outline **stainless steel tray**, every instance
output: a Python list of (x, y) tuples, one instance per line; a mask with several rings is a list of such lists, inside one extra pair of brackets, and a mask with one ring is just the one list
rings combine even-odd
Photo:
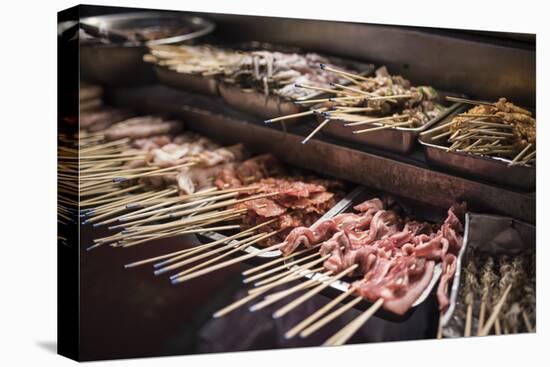
[(153, 65), (153, 69), (160, 83), (176, 88), (196, 93), (207, 95), (218, 96), (219, 92), (218, 88), (219, 82), (216, 77), (208, 77), (197, 74), (181, 73), (163, 66)]
[[(227, 104), (237, 109), (265, 119), (294, 114), (307, 109), (306, 107), (294, 104), (291, 100), (275, 95), (269, 95), (267, 96), (256, 90), (250, 91), (243, 91), (241, 86), (225, 83), (220, 83), (219, 90), (222, 97)], [(329, 59), (331, 64), (356, 70), (362, 75), (370, 75), (374, 70), (374, 66), (370, 64), (352, 61), (344, 59), (324, 55)], [(323, 92), (312, 92), (311, 94), (297, 100), (302, 100), (321, 97), (326, 94)], [(284, 120), (287, 123), (293, 123), (302, 121), (300, 118)], [(345, 85), (350, 82), (344, 81), (341, 83)]]
[[(391, 320), (398, 322), (408, 319), (413, 313), (415, 308), (424, 302), (430, 297), (441, 275), (442, 271), (441, 262), (435, 265), (432, 279), (424, 291), (420, 296), (413, 304), (411, 308), (403, 315), (398, 315), (381, 308), (375, 313), (375, 315), (384, 319)], [(323, 293), (332, 298), (336, 297), (340, 294), (346, 292), (352, 285), (345, 278), (330, 284)], [(355, 195), (355, 199), (347, 205), (345, 210), (341, 210), (340, 213), (348, 211), (352, 206), (357, 204), (366, 199), (374, 197), (370, 190), (364, 187), (361, 187), (361, 192)], [(359, 303), (354, 308), (361, 309), (367, 309), (372, 304), (369, 300), (365, 300)], [(323, 276), (319, 273), (310, 273), (312, 274), (305, 275), (304, 278), (311, 279), (317, 279)], [(296, 265), (290, 267), (290, 269), (295, 269), (299, 267)], [(431, 214), (429, 219), (433, 219)]]
[[(415, 144), (419, 133), (426, 130), (451, 113), (460, 105), (454, 104), (447, 108), (439, 115), (422, 126), (417, 128), (407, 128), (399, 127), (392, 129), (388, 129), (370, 132), (362, 134), (353, 134), (352, 131), (357, 128), (343, 126), (347, 122), (337, 119), (333, 119), (320, 131), (328, 136), (336, 137), (344, 140), (367, 145), (399, 153), (407, 153), (411, 151)], [(325, 119), (322, 115), (317, 115), (318, 123)], [(379, 124), (373, 123), (372, 125), (383, 126)], [(369, 125), (365, 125), (361, 128), (364, 128)]]
[[(360, 195), (364, 192), (364, 187), (358, 186), (349, 193), (321, 217), (316, 221), (319, 222), (328, 219), (348, 209), (356, 199)], [(200, 237), (206, 238), (207, 240), (214, 241), (226, 238), (226, 236), (217, 232), (205, 232), (200, 234)], [(259, 254), (256, 258), (267, 259), (271, 259), (281, 255), (281, 251), (277, 250)], [(250, 254), (259, 252), (261, 249), (254, 246), (249, 246), (243, 250)], [(236, 245), (240, 244), (236, 241), (232, 241), (228, 243)]]
[[(444, 138), (432, 141), (431, 137), (441, 133), (441, 131), (419, 137), (418, 141), (424, 146), (425, 155), (428, 162), (432, 164), (466, 176), (483, 179), (504, 186), (513, 187), (530, 192), (535, 191), (536, 183), (536, 170), (534, 166), (513, 166), (509, 167), (510, 160), (502, 158), (475, 155), (459, 152), (448, 152)], [(434, 126), (435, 127), (450, 121), (455, 115), (462, 112), (469, 107), (463, 105), (447, 116)]]
[(80, 66), (83, 77), (106, 85), (137, 85), (152, 82), (155, 76), (150, 64), (144, 62), (142, 58), (148, 52), (147, 45), (170, 44), (178, 44), (192, 41), (212, 32), (215, 27), (213, 23), (202, 18), (177, 13), (155, 12), (136, 12), (129, 13), (106, 15), (83, 18), (81, 22), (103, 29), (108, 29), (122, 30), (126, 28), (138, 28), (153, 25), (157, 26), (169, 23), (177, 22), (182, 25), (187, 25), (192, 31), (186, 34), (176, 34), (171, 37), (149, 41), (142, 44), (99, 43), (80, 42)]
[[(459, 296), (462, 269), (470, 258), (481, 252), (497, 256), (505, 254), (515, 255), (526, 250), (536, 250), (536, 227), (509, 217), (484, 214), (467, 213), (465, 226), (464, 243), (457, 260), (457, 268), (452, 283), (449, 308), (441, 318), (442, 331), (444, 337), (458, 337), (463, 336), (464, 328), (463, 319), (456, 314)], [(478, 315), (476, 310), (473, 315)], [(473, 325), (474, 330), (477, 325)]]

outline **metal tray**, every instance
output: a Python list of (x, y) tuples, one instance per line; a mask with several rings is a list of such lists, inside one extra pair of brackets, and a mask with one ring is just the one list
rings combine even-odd
[[(429, 128), (448, 115), (460, 105), (454, 104), (447, 108), (439, 115), (420, 127), (416, 128), (407, 128), (399, 127), (392, 129), (387, 129), (361, 134), (353, 134), (352, 131), (357, 128), (343, 126), (348, 122), (337, 119), (333, 119), (321, 130), (323, 134), (334, 137), (353, 142), (367, 145), (399, 153), (409, 153), (415, 145), (419, 133)], [(325, 119), (322, 115), (318, 114), (317, 119), (319, 123)], [(361, 126), (365, 128), (372, 125), (383, 126), (374, 122), (373, 124)]]
[[(223, 99), (228, 105), (237, 109), (265, 119), (294, 114), (307, 109), (306, 107), (294, 104), (292, 100), (275, 95), (271, 95), (267, 96), (256, 90), (250, 91), (243, 91), (241, 86), (225, 83), (220, 83), (219, 90)], [(331, 64), (349, 68), (357, 71), (362, 75), (370, 75), (374, 70), (374, 65), (323, 55), (329, 60)], [(322, 92), (314, 92), (305, 97), (296, 100), (303, 100), (321, 97), (327, 93)], [(285, 120), (286, 123), (292, 123), (302, 121), (298, 118)], [(349, 81), (342, 81), (343, 85), (349, 84)]]
[[(386, 310), (382, 307), (374, 314), (380, 318), (397, 322), (401, 322), (407, 320), (414, 312), (416, 307), (425, 302), (428, 298), (433, 297), (433, 292), (442, 272), (442, 266), (440, 262), (434, 266), (434, 272), (430, 282), (424, 291), (420, 296), (413, 304), (411, 308), (403, 315), (398, 315)], [(322, 293), (331, 298), (335, 298), (340, 294), (346, 292), (352, 284), (344, 278), (342, 280), (336, 281), (326, 288)], [(347, 205), (347, 209), (340, 211), (340, 213), (348, 211), (352, 206), (370, 198), (377, 196), (363, 186), (360, 194), (355, 195), (355, 200)], [(372, 305), (372, 302), (365, 300), (358, 303), (354, 308), (362, 310), (365, 310)], [(311, 279), (317, 279), (323, 276), (319, 273), (314, 273), (303, 276), (304, 278)], [(436, 217), (433, 213), (429, 213), (427, 219), (432, 220)], [(295, 265), (290, 268), (297, 268), (297, 266)], [(422, 213), (423, 209), (418, 212)], [(400, 203), (400, 199), (396, 200)]]
[(83, 77), (106, 85), (137, 85), (152, 82), (155, 76), (150, 64), (144, 62), (142, 58), (148, 51), (147, 45), (170, 44), (178, 44), (192, 41), (213, 32), (215, 24), (202, 18), (177, 13), (157, 12), (136, 12), (129, 13), (106, 15), (83, 18), (81, 22), (95, 26), (101, 29), (114, 29), (137, 28), (152, 25), (158, 26), (167, 23), (177, 22), (183, 25), (187, 25), (193, 31), (189, 33), (150, 41), (140, 44), (102, 43), (80, 42), (80, 66)]
[[(464, 326), (462, 318), (455, 313), (458, 303), (462, 269), (467, 260), (481, 252), (494, 255), (515, 255), (526, 250), (536, 250), (536, 227), (509, 217), (484, 214), (467, 213), (465, 226), (464, 243), (457, 259), (457, 269), (453, 278), (449, 307), (440, 320), (444, 337), (463, 337)], [(479, 314), (475, 309), (474, 315)]]
[[(536, 170), (534, 166), (513, 166), (509, 167), (510, 160), (502, 158), (475, 155), (459, 152), (448, 152), (444, 138), (432, 142), (431, 137), (442, 132), (434, 132), (434, 133), (419, 137), (418, 142), (424, 146), (424, 150), (427, 161), (431, 164), (466, 176), (486, 180), (501, 185), (515, 188), (530, 192), (535, 191), (536, 183)], [(462, 112), (469, 107), (463, 105), (440, 121), (435, 127), (450, 121), (455, 115)]]
[(161, 66), (154, 64), (153, 69), (160, 83), (176, 88), (191, 92), (214, 96), (218, 96), (219, 92), (218, 88), (219, 82), (216, 77), (207, 77), (197, 74), (181, 73), (163, 66)]
[[(338, 214), (348, 209), (360, 194), (361, 195), (365, 189), (361, 186), (358, 186), (349, 193), (321, 217), (316, 221), (318, 222), (329, 219)], [(199, 235), (201, 237), (209, 241), (214, 241), (228, 237), (217, 232), (206, 232)], [(259, 254), (256, 258), (267, 259), (275, 258), (281, 255), (281, 251), (276, 250)], [(252, 254), (262, 250), (254, 246), (249, 246), (242, 251)], [(236, 241), (229, 242), (236, 246), (240, 243)]]

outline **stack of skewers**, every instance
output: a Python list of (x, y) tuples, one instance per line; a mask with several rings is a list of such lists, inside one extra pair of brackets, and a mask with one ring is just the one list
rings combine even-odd
[(328, 94), (326, 98), (303, 100), (298, 100), (294, 103), (304, 106), (313, 106), (309, 111), (270, 119), (264, 122), (270, 123), (317, 114), (322, 116), (322, 121), (303, 142), (304, 144), (328, 123), (335, 120), (343, 121), (347, 127), (360, 127), (352, 134), (362, 134), (386, 129), (403, 128), (419, 128), (442, 113), (444, 107), (438, 103), (438, 93), (431, 87), (423, 86), (415, 87), (407, 80), (400, 76), (390, 75), (384, 66), (376, 70), (375, 76), (369, 77), (356, 74), (326, 65), (322, 63), (320, 68), (330, 75), (338, 76), (348, 82), (347, 86), (335, 81), (321, 87), (305, 83), (295, 84), (297, 88), (316, 91)]
[[(157, 266), (156, 275), (181, 268), (188, 264), (193, 266), (170, 277), (174, 283), (181, 282), (184, 274), (194, 277), (226, 266), (221, 260), (256, 244), (264, 247), (259, 254), (275, 248), (295, 226), (309, 226), (333, 206), (343, 193), (342, 182), (308, 177), (289, 176), (285, 168), (271, 155), (250, 157), (242, 145), (222, 147), (202, 136), (190, 132), (180, 133), (181, 124), (175, 121), (147, 116), (133, 118), (113, 124), (106, 129), (95, 133), (81, 132), (83, 142), (80, 157), (80, 189), (83, 223), (106, 227), (119, 233), (96, 239), (90, 249), (105, 245), (116, 247), (128, 247), (148, 243), (154, 240), (194, 233), (198, 234), (215, 231), (238, 231), (232, 235), (189, 250), (183, 250), (128, 264), (129, 267), (161, 261)], [(248, 258), (258, 255), (254, 253), (242, 256)], [(243, 260), (241, 256), (231, 262)]]
[[(456, 257), (462, 245), (463, 226), (460, 218), (464, 213), (464, 205), (451, 208), (445, 221), (439, 226), (402, 217), (394, 210), (386, 207), (380, 199), (372, 199), (354, 207), (357, 213), (344, 213), (309, 227), (299, 227), (290, 232), (280, 248), (285, 256), (242, 272), (246, 276), (244, 283), (254, 283), (247, 296), (229, 305), (215, 313), (214, 317), (221, 317), (253, 301), (263, 298), (249, 307), (249, 311), (257, 311), (293, 295), (302, 294), (273, 313), (274, 318), (282, 317), (333, 284), (343, 279), (354, 280), (344, 292), (287, 331), (286, 338), (297, 336), (306, 337), (314, 333), (348, 310), (365, 300), (372, 303), (370, 307), (344, 328), (326, 341), (327, 346), (344, 344), (380, 307), (402, 316), (419, 300), (432, 281), (436, 264), (441, 264), (443, 274), (437, 292), (442, 311), (449, 305), (448, 286), (455, 269)], [(350, 301), (333, 309), (351, 296)], [(287, 289), (273, 291), (286, 284)]]
[(530, 165), (534, 163), (536, 158), (536, 121), (531, 112), (523, 108), (517, 106), (503, 98), (494, 103), (475, 101), (459, 98), (448, 97), (449, 100), (475, 105), (468, 110), (453, 117), (450, 121), (425, 132), (420, 135), (430, 135), (433, 141), (445, 139), (448, 144), (448, 151), (451, 151), (503, 159), (507, 160), (509, 166), (520, 165)]
[(534, 266), (535, 262), (534, 253), (526, 251), (516, 256), (504, 255), (496, 257), (491, 255), (483, 254), (471, 258), (464, 269), (463, 284), (456, 307), (456, 314), (464, 328), (464, 336), (476, 335), (481, 336), (492, 334), (496, 335), (535, 331), (536, 321), (535, 271)]
[(338, 75), (322, 73), (318, 68), (319, 63), (329, 64), (329, 60), (324, 57), (314, 53), (299, 54), (262, 50), (264, 51), (243, 51), (219, 48), (211, 46), (182, 46), (160, 45), (150, 47), (150, 53), (144, 56), (144, 60), (183, 74), (198, 75), (205, 77), (216, 77), (224, 83), (237, 86), (244, 92), (260, 92), (266, 96), (274, 95), (289, 99), (298, 99), (305, 98), (318, 92), (301, 88), (295, 84), (305, 84), (320, 87), (332, 82), (339, 83), (345, 82), (345, 79)]

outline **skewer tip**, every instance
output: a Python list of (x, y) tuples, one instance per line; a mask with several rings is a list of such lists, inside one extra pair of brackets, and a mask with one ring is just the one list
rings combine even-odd
[(86, 247), (86, 251), (90, 251), (100, 246), (101, 246), (102, 243), (97, 243), (93, 245), (87, 248)]
[(297, 88), (303, 88), (303, 85), (299, 84), (300, 83), (295, 83), (294, 87), (295, 86)]
[(326, 70), (324, 69), (328, 66), (325, 64), (321, 63), (319, 64), (321, 69), (324, 70)]
[(103, 225), (100, 223), (94, 223), (93, 226), (95, 228), (101, 226), (99, 225)]
[(112, 181), (116, 183), (119, 183), (127, 181), (129, 179), (122, 177), (117, 177), (119, 178), (114, 178)]

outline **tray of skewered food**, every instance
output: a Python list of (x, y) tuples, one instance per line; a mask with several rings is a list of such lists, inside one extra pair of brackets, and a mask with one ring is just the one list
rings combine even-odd
[(536, 178), (535, 162), (536, 158), (536, 120), (531, 111), (515, 105), (503, 98), (494, 103), (466, 100), (452, 97), (449, 99), (466, 103), (441, 121), (431, 129), (420, 134), (419, 141), (424, 147), (425, 154), (428, 162), (440, 167), (476, 178), (479, 178), (499, 184), (529, 191), (535, 190)]
[(129, 13), (105, 15), (83, 18), (79, 24), (80, 58), (83, 77), (108, 85), (135, 85), (154, 81), (155, 76), (149, 64), (143, 63), (142, 57), (147, 53), (147, 46), (154, 45), (189, 43), (212, 32), (215, 27), (214, 23), (199, 17), (166, 12), (137, 12)]
[[(335, 82), (320, 87), (297, 83), (296, 88), (321, 90), (326, 94), (326, 98), (315, 98), (294, 101), (299, 105), (311, 107), (309, 113), (295, 114), (297, 116), (316, 115), (317, 124), (311, 123), (313, 131), (302, 141), (305, 143), (320, 131), (324, 134), (342, 139), (401, 153), (407, 153), (413, 148), (419, 133), (425, 130), (451, 112), (458, 105), (446, 103), (434, 88), (426, 86), (412, 86), (410, 82), (401, 76), (390, 75), (386, 67), (381, 67), (376, 70), (374, 76), (359, 75), (327, 65), (321, 64), (319, 68), (329, 75), (338, 75), (346, 79), (346, 85)], [(265, 122), (271, 123), (295, 117), (288, 114)]]
[(363, 75), (372, 73), (373, 65), (310, 53), (301, 54), (295, 52), (279, 51), (262, 49), (252, 50), (250, 46), (245, 47), (225, 48), (210, 46), (179, 46), (161, 45), (151, 47), (149, 54), (145, 55), (144, 60), (153, 64), (159, 78), (163, 83), (184, 89), (211, 95), (220, 95), (229, 106), (265, 118), (280, 115), (286, 115), (300, 112), (301, 106), (294, 104), (293, 101), (316, 97), (322, 94), (322, 90), (308, 90), (295, 86), (301, 83), (319, 87), (330, 82), (345, 83), (349, 82), (340, 76), (321, 73), (318, 67), (320, 63), (335, 65), (343, 69), (361, 73)]
[[(247, 296), (219, 310), (214, 316), (221, 317), (247, 304), (253, 312), (277, 303), (292, 295), (300, 295), (273, 312), (273, 318), (282, 317), (320, 292), (326, 292), (331, 299), (329, 303), (286, 332), (285, 337), (291, 338), (299, 334), (302, 338), (309, 336), (351, 308), (364, 309), (360, 316), (325, 343), (329, 345), (343, 344), (373, 315), (397, 321), (406, 319), (416, 307), (430, 296), (437, 284), (437, 297), (441, 304), (448, 303), (448, 284), (453, 275), (447, 264), (455, 260), (462, 247), (463, 226), (465, 205), (457, 205), (448, 210), (446, 216), (431, 209), (419, 209), (418, 213), (431, 218), (438, 218), (437, 224), (413, 219), (408, 205), (396, 204), (395, 200), (381, 200), (377, 198), (364, 201), (358, 197), (354, 202), (353, 210), (346, 210), (325, 220), (320, 220), (310, 227), (299, 227), (292, 230), (280, 246), (283, 257), (247, 270), (243, 273), (246, 277), (243, 282), (255, 284)], [(349, 302), (342, 303), (350, 296)], [(285, 285), (289, 288), (280, 290)]]
[(451, 291), (450, 306), (441, 318), (441, 332), (443, 337), (479, 336), (534, 332), (536, 327), (536, 270), (535, 227), (508, 217), (492, 215), (468, 213), (466, 219), (468, 230), (465, 240), (467, 244), (464, 253), (456, 263), (456, 270)]
[[(107, 108), (81, 117), (82, 133), (81, 175), (82, 216), (85, 224), (104, 226), (119, 233), (96, 239), (90, 249), (106, 245), (117, 247), (128, 247), (147, 243), (151, 241), (193, 233), (209, 240), (204, 245), (184, 254), (178, 251), (155, 258), (155, 274), (162, 274), (204, 259), (208, 260), (192, 266), (192, 270), (203, 268), (214, 261), (207, 257), (217, 254), (223, 258), (238, 252), (247, 252), (259, 257), (279, 256), (280, 252), (269, 252), (264, 249), (282, 241), (291, 229), (300, 225), (310, 225), (331, 210), (338, 207), (349, 187), (343, 182), (306, 175), (302, 172), (294, 172), (270, 155), (251, 156), (241, 144), (225, 147), (197, 134), (183, 131), (183, 122), (154, 116), (127, 117), (127, 111)], [(173, 275), (174, 283), (178, 275), (192, 273), (189, 268)], [(129, 267), (137, 266), (135, 261)]]

